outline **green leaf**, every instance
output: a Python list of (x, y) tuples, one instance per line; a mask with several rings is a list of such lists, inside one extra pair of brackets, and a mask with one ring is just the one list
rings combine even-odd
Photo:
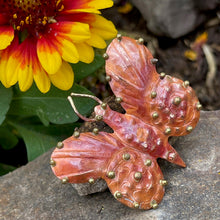
[(73, 70), (75, 75), (75, 82), (79, 82), (82, 79), (92, 74), (101, 67), (105, 64), (104, 58), (100, 55), (96, 55), (93, 62), (89, 64), (86, 64), (82, 62), (78, 62), (77, 64), (71, 64)]
[(5, 149), (8, 150), (16, 146), (18, 142), (18, 139), (16, 135), (11, 132), (13, 131), (11, 131), (6, 127), (0, 127), (0, 144), (4, 150)]
[[(48, 126), (50, 122), (57, 124), (63, 124), (76, 122), (78, 120), (78, 116), (74, 112), (69, 103), (67, 99), (71, 92), (86, 94), (90, 94), (92, 93), (85, 88), (76, 84), (75, 83), (71, 90), (67, 91), (62, 91), (54, 87), (53, 86), (48, 93), (44, 94), (40, 93), (38, 89), (33, 85), (31, 89), (24, 93), (17, 89), (15, 90), (15, 94), (12, 100), (11, 107), (9, 111), (9, 115), (23, 117), (38, 116), (44, 125)], [(86, 98), (74, 98), (75, 105), (80, 113), (84, 115), (87, 115), (91, 113), (95, 104), (94, 100)]]
[(9, 109), (12, 97), (12, 89), (10, 88), (5, 88), (0, 82), (0, 126), (4, 120)]
[(16, 167), (9, 165), (1, 163), (0, 164), (0, 176), (4, 175), (16, 169)]
[(46, 127), (42, 125), (35, 125), (31, 124), (30, 125), (31, 121), (29, 123), (18, 121), (12, 120), (14, 121), (8, 121), (8, 122), (11, 126), (15, 127), (23, 139), (25, 143), (27, 151), (28, 158), (28, 162), (33, 160), (37, 157), (41, 155), (50, 149), (50, 148), (55, 147), (58, 141), (61, 141), (72, 135), (74, 131), (74, 128), (79, 126), (80, 124), (78, 123), (62, 125), (51, 125), (48, 127)]

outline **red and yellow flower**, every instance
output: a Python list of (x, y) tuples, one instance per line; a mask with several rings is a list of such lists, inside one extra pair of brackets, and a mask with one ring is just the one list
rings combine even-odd
[(0, 0), (0, 80), (4, 86), (8, 88), (18, 82), (21, 91), (27, 91), (34, 81), (41, 92), (45, 93), (50, 90), (51, 83), (60, 89), (67, 90), (71, 88), (74, 80), (74, 74), (69, 63), (76, 63), (80, 61), (87, 63), (93, 62), (94, 56), (94, 52), (93, 47), (104, 49), (106, 45), (105, 41), (116, 36), (117, 32), (112, 22), (107, 20), (100, 15), (100, 9), (111, 7), (113, 4), (112, 0), (13, 0)]

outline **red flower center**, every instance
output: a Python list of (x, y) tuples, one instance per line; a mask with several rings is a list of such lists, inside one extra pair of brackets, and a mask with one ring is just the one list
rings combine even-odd
[(27, 30), (29, 34), (33, 35), (38, 36), (40, 31), (41, 32), (46, 29), (45, 27), (48, 23), (52, 23), (56, 22), (55, 18), (57, 14), (58, 13), (64, 9), (64, 7), (62, 3), (62, 0), (0, 0), (0, 13), (4, 13), (8, 18), (10, 23), (14, 28), (15, 30), (20, 31)]

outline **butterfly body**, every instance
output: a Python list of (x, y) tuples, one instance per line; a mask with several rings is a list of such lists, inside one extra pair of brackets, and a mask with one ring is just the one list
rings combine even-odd
[(186, 166), (180, 156), (168, 142), (169, 136), (179, 136), (188, 134), (193, 130), (199, 119), (199, 112), (200, 106), (193, 90), (187, 83), (173, 77), (158, 74), (155, 68), (152, 55), (144, 45), (130, 38), (125, 37), (113, 40), (107, 50), (106, 72), (110, 80), (110, 85), (114, 93), (127, 113), (122, 114), (112, 110), (108, 105), (101, 104), (95, 107), (94, 111), (97, 119), (102, 120), (113, 129), (114, 133), (96, 132), (77, 133), (62, 142), (54, 151), (52, 155), (52, 169), (56, 176), (61, 179), (63, 183), (86, 183), (84, 182), (94, 183), (96, 179), (103, 178), (107, 183), (110, 190), (116, 199), (126, 205), (132, 208), (147, 209), (156, 208), (163, 198), (165, 181), (163, 175), (157, 162), (157, 158), (162, 158), (181, 166)]

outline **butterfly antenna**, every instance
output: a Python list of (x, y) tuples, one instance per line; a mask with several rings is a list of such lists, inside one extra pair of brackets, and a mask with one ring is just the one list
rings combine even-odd
[(71, 96), (76, 97), (83, 97), (90, 98), (96, 101), (100, 104), (102, 104), (102, 101), (96, 97), (91, 95), (85, 94), (71, 93), (71, 95), (67, 97), (67, 98), (71, 105), (74, 111), (77, 115), (79, 117), (83, 120), (89, 122), (93, 122), (97, 120), (95, 119), (90, 119), (85, 117), (79, 113), (77, 109)]

